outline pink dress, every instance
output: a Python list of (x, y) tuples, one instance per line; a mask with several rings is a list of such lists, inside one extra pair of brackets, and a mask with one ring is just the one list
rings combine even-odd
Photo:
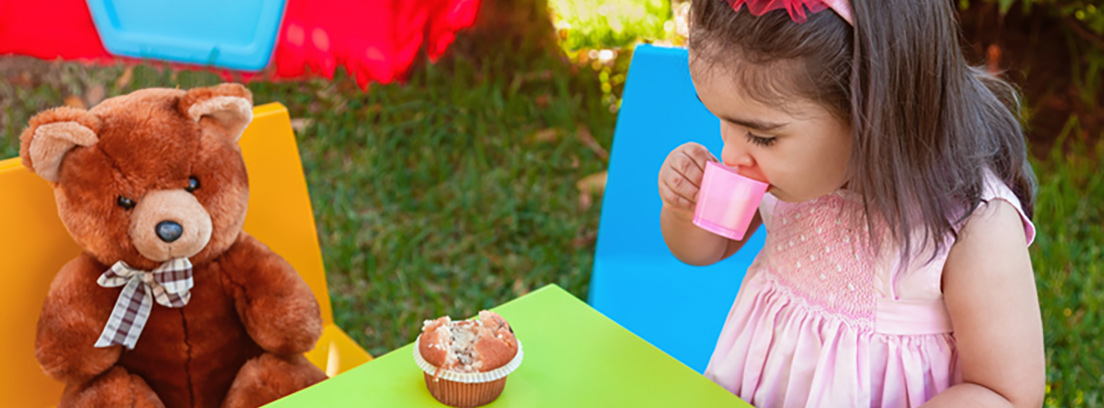
[[(933, 261), (926, 264), (930, 251), (897, 274), (897, 248), (887, 248), (879, 257), (860, 249), (861, 237), (868, 233), (862, 225), (851, 229), (850, 216), (861, 213), (861, 201), (852, 193), (841, 191), (801, 203), (784, 203), (767, 194), (759, 209), (768, 233), (765, 246), (749, 268), (704, 375), (757, 407), (916, 407), (961, 380), (953, 331), (941, 294), (941, 276), (948, 252), (939, 253)], [(987, 170), (983, 200), (1004, 200), (1015, 206), (1024, 223), (1028, 245), (1034, 238), (1034, 228), (1012, 191)]]

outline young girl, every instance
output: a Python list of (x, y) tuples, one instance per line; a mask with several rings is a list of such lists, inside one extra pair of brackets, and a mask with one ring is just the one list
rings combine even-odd
[[(759, 407), (1040, 406), (1044, 397), (1045, 369), (1041, 318), (1027, 245), (1033, 240), (1033, 173), (1027, 161), (1022, 131), (1016, 118), (1016, 96), (1008, 85), (966, 64), (958, 44), (954, 1), (938, 0), (692, 0), (689, 70), (700, 100), (720, 121), (724, 147), (719, 160), (745, 176), (771, 185), (750, 230), (766, 224), (767, 241), (747, 273), (704, 375), (744, 399)], [(718, 160), (700, 145), (689, 143), (671, 152), (659, 173), (663, 233), (670, 250), (686, 264), (710, 265), (735, 253), (744, 243), (713, 235), (690, 222), (705, 163)]]

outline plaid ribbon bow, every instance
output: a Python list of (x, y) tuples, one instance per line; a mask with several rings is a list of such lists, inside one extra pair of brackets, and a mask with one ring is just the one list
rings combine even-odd
[(187, 258), (177, 258), (164, 263), (152, 271), (145, 271), (132, 268), (122, 261), (116, 263), (98, 278), (97, 282), (101, 287), (112, 288), (125, 285), (116, 302), (109, 319), (94, 347), (107, 347), (115, 345), (124, 345), (129, 349), (133, 349), (149, 316), (153, 299), (163, 306), (177, 308), (185, 306), (190, 299), (190, 290), (193, 286), (192, 265)]

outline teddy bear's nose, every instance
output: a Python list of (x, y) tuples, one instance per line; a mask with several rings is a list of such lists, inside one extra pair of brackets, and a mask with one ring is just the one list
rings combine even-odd
[(180, 238), (183, 232), (183, 228), (179, 223), (172, 221), (163, 221), (156, 224), (155, 230), (158, 237), (166, 243), (170, 243)]

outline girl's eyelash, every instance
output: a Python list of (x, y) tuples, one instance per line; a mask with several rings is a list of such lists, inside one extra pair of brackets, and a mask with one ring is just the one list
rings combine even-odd
[(765, 147), (768, 147), (772, 145), (776, 142), (776, 138), (772, 137), (766, 137), (758, 136), (750, 132), (749, 131), (746, 135), (749, 141), (754, 144)]

